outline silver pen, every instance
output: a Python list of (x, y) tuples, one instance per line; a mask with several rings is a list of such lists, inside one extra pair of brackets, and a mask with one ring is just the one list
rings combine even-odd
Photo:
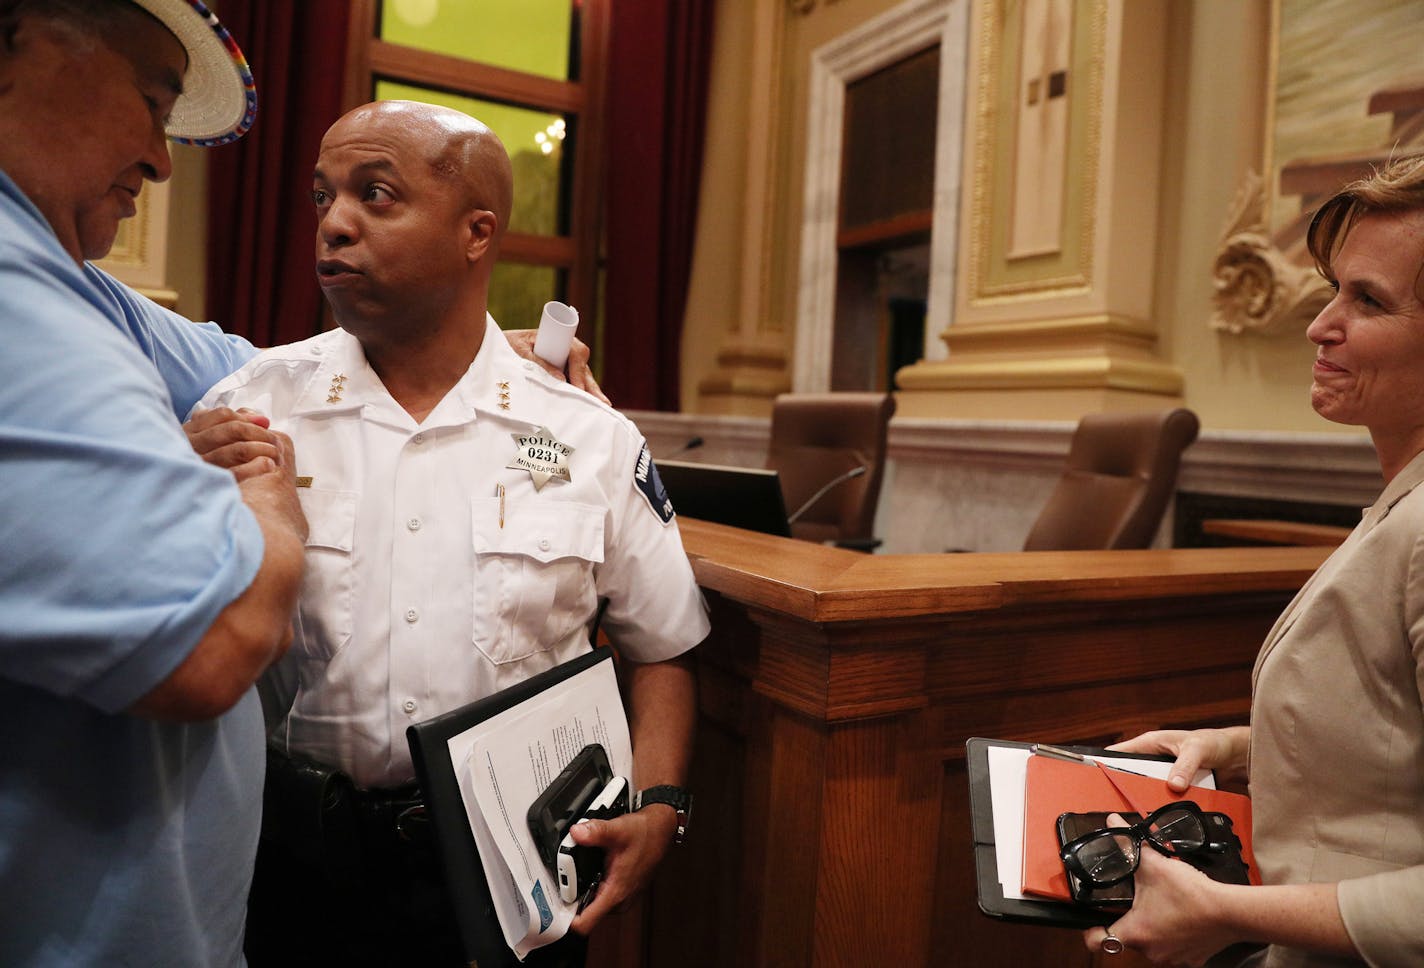
[(1091, 765), (1139, 776), (1148, 776), (1146, 774), (1101, 762), (1097, 759), (1074, 751), (1042, 743), (1036, 743), (1029, 746), (1031, 754)]

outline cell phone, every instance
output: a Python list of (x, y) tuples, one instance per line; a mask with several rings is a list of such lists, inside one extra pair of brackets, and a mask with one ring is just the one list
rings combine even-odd
[(588, 744), (577, 754), (531, 805), (527, 813), (527, 821), (541, 860), (550, 871), (555, 871), (558, 850), (567, 833), (568, 827), (580, 817), (614, 776), (605, 749), (599, 744)]
[[(566, 903), (573, 903), (583, 896), (602, 878), (604, 852), (602, 848), (575, 844), (570, 831), (564, 837), (560, 845), (556, 863), (556, 873), (560, 896)], [(580, 823), (590, 819), (608, 819), (628, 812), (628, 783), (624, 777), (614, 776), (575, 823)]]
[[(1179, 858), (1222, 883), (1249, 884), (1249, 868), (1241, 854), (1241, 843), (1228, 814), (1211, 811), (1202, 811), (1207, 827), (1208, 850), (1183, 855)], [(1070, 871), (1065, 871), (1072, 899), (1076, 902), (1102, 908), (1125, 908), (1131, 905), (1134, 896), (1133, 877), (1108, 887), (1094, 887), (1084, 884)], [(1110, 826), (1107, 812), (1063, 813), (1057, 820), (1058, 839), (1060, 847), (1084, 835)], [(1126, 826), (1140, 822), (1142, 816), (1134, 812), (1120, 813)]]
[[(1132, 877), (1109, 887), (1095, 887), (1085, 884), (1072, 871), (1065, 871), (1072, 900), (1077, 903), (1106, 908), (1126, 908), (1131, 905), (1134, 894)], [(1058, 843), (1061, 847), (1081, 836), (1110, 826), (1107, 812), (1089, 812), (1085, 813), (1066, 813), (1059, 816), (1057, 822)], [(1124, 824), (1129, 826), (1141, 821), (1141, 815), (1131, 812), (1121, 814)]]

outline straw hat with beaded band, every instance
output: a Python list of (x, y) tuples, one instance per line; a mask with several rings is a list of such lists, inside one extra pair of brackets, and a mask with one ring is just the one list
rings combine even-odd
[(181, 43), (188, 55), (188, 67), (183, 80), (183, 93), (176, 101), (166, 127), (167, 135), (175, 142), (200, 146), (214, 146), (234, 141), (250, 128), (255, 118), (257, 104), (254, 80), (244, 55), (228, 31), (200, 0), (130, 0), (161, 22)]

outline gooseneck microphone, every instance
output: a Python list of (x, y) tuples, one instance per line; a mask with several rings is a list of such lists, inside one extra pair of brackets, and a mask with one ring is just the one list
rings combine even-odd
[(693, 436), (686, 441), (680, 448), (663, 459), (669, 459), (677, 457), (691, 450), (701, 447), (704, 443), (704, 439), (700, 436)]
[(793, 513), (788, 516), (788, 524), (793, 524), (828, 493), (845, 482), (865, 474), (868, 468), (864, 465), (858, 465), (833, 478), (819, 489)]

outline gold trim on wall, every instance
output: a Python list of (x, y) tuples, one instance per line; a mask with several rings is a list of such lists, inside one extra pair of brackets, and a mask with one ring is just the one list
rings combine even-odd
[[(1278, 86), (1280, 63), (1279, 42), (1282, 12), (1282, 0), (1269, 0), (1270, 5), (1269, 24), (1267, 39), (1267, 66), (1263, 118), (1264, 131), (1260, 182), (1273, 177), (1274, 168), (1275, 130), (1277, 115), (1276, 93)], [(1261, 205), (1263, 224), (1269, 225), (1270, 199), (1274, 199), (1275, 191), (1273, 186), (1263, 184), (1264, 190)]]
[(1183, 377), (1179, 368), (1159, 361), (1094, 355), (1064, 359), (1034, 359), (963, 361), (952, 360), (936, 363), (923, 363), (899, 371), (897, 379), (900, 389), (907, 391), (924, 390), (1006, 389), (1018, 390), (1075, 388), (1124, 390), (1163, 395), (1179, 395), (1183, 388)]
[(135, 201), (135, 215), (119, 223), (114, 243), (104, 260), (95, 260), (97, 265), (125, 284), (134, 288), (162, 293), (171, 290), (168, 275), (168, 227), (170, 188), (168, 183), (147, 183)]
[(1184, 385), (1181, 369), (1153, 356), (1156, 333), (1150, 322), (1112, 313), (1095, 313), (1022, 321), (952, 326), (944, 337), (952, 352), (949, 360), (936, 362), (923, 361), (897, 371), (896, 384), (902, 390), (1101, 388), (1170, 395), (1180, 394)]
[(135, 215), (131, 218), (120, 222), (114, 243), (102, 264), (111, 271), (116, 267), (127, 266), (143, 268), (148, 266), (148, 245), (150, 214), (149, 194), (156, 186), (149, 185), (137, 198)]
[(1108, 313), (1092, 314), (999, 323), (974, 323), (953, 327), (944, 337), (954, 349), (966, 349), (1008, 342), (1036, 345), (1043, 340), (1071, 338), (1141, 344), (1148, 347), (1155, 343), (1157, 335), (1153, 326), (1146, 321)]
[(1037, 257), (1008, 259), (1006, 218), (1002, 218), (1015, 146), (1016, 111), (1002, 107), (1018, 103), (1018, 85), (1015, 66), (1004, 61), (1005, 36), (1016, 36), (1023, 5), (1015, 0), (995, 0), (980, 19), (976, 40), (981, 67), (975, 102), (975, 168), (971, 195), (969, 275), (969, 302), (976, 305), (1087, 294), (1090, 290), (1093, 267), (1100, 163), (1107, 14), (1107, 0), (1076, 3), (1071, 60), (1068, 161), (1069, 181), (1064, 194), (1065, 226), (1063, 250)]
[(176, 310), (179, 293), (170, 289), (155, 289), (140, 287), (136, 287), (135, 291), (163, 307), (172, 310)]
[(1239, 191), (1213, 263), (1213, 311), (1209, 325), (1214, 330), (1235, 335), (1250, 333), (1266, 336), (1300, 334), (1331, 299), (1332, 288), (1312, 266), (1297, 265), (1275, 246), (1266, 223), (1268, 204), (1260, 176), (1249, 170)]

